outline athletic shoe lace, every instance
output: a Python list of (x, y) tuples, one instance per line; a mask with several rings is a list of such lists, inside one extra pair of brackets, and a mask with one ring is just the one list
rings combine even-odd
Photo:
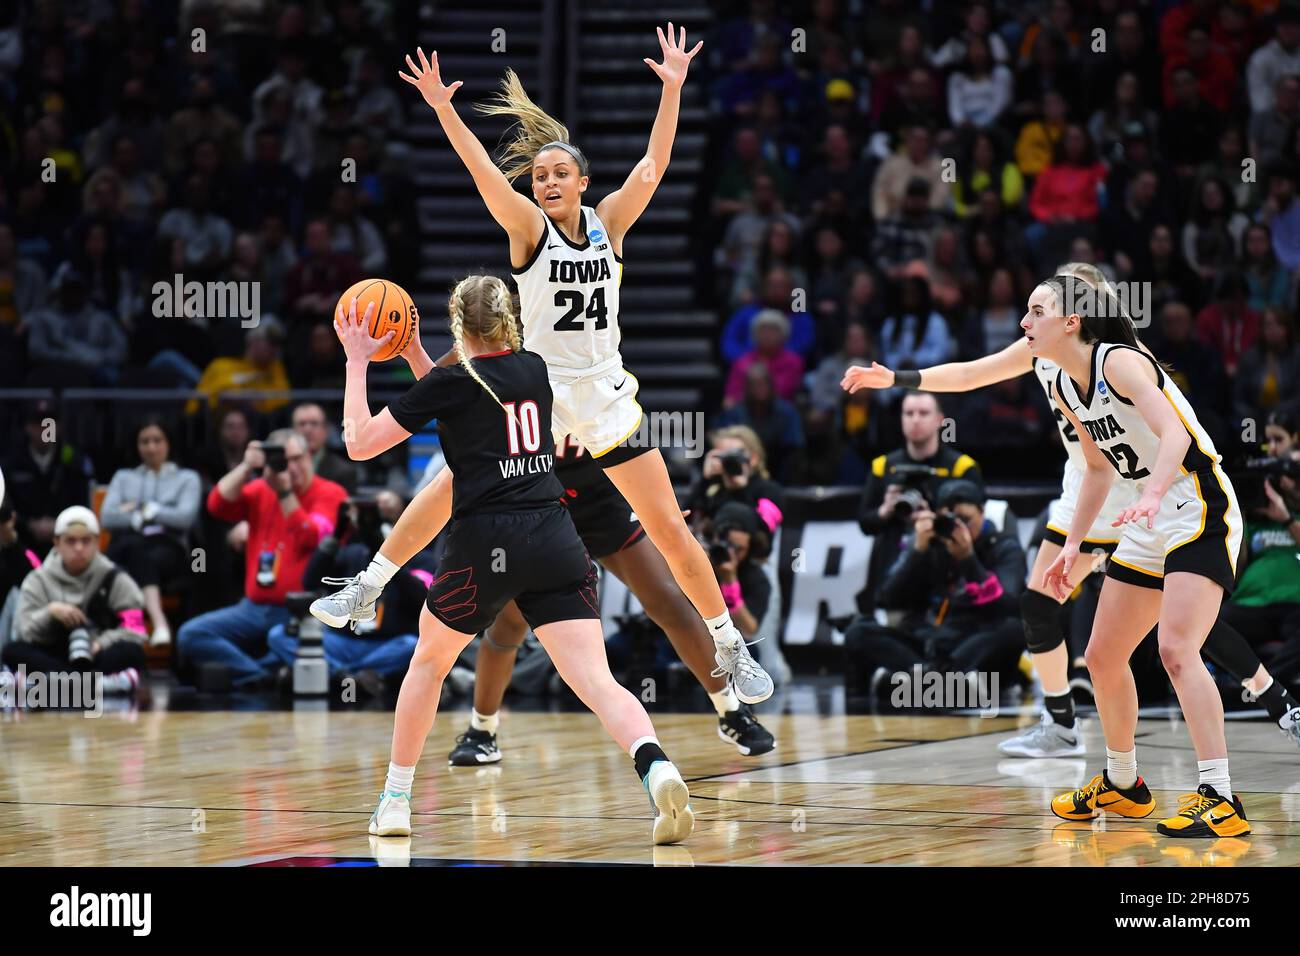
[(348, 578), (332, 577), (321, 577), (321, 583), (328, 586), (341, 589), (330, 597), (345, 598), (351, 603), (361, 596), (362, 586), (359, 580), (359, 574)]
[(1104, 784), (1104, 779), (1102, 775), (1096, 775), (1086, 788), (1074, 791), (1072, 795), (1074, 800), (1080, 802), (1086, 801), (1097, 794)]
[(728, 658), (726, 663), (720, 665), (711, 672), (712, 677), (723, 677), (731, 675), (737, 680), (745, 680), (753, 677), (759, 672), (751, 656), (743, 650), (759, 641), (745, 642), (743, 640), (733, 647), (728, 649)]
[(1189, 819), (1195, 819), (1203, 812), (1216, 804), (1218, 800), (1197, 792), (1180, 795), (1180, 807), (1177, 816), (1183, 816)]

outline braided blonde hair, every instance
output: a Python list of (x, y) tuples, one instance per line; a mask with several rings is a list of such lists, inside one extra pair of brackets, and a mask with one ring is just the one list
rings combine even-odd
[(559, 142), (564, 144), (578, 162), (580, 175), (588, 175), (588, 163), (583, 153), (570, 143), (568, 128), (538, 107), (525, 91), (514, 69), (507, 69), (499, 91), (488, 103), (475, 105), (475, 109), (486, 115), (505, 115), (515, 117), (520, 130), (500, 153), (495, 162), (509, 181), (513, 181), (520, 176), (531, 172), (536, 155), (548, 144)]
[(486, 275), (471, 275), (460, 281), (454, 288), (449, 297), (449, 323), (455, 351), (460, 364), (472, 378), (500, 405), (505, 408), (500, 399), (474, 367), (464, 348), (464, 338), (468, 334), (488, 343), (503, 342), (513, 351), (521, 351), (522, 344), (513, 306), (512, 297), (506, 283), (496, 276)]

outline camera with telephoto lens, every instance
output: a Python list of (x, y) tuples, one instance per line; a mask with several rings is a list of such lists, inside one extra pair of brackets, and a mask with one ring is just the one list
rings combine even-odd
[(952, 539), (957, 522), (956, 517), (948, 513), (938, 513), (934, 519), (932, 528), (933, 536), (944, 539)]
[(262, 450), (265, 456), (265, 466), (268, 470), (277, 473), (287, 470), (287, 459), (285, 446), (277, 444), (263, 444)]
[(894, 466), (890, 474), (890, 486), (903, 486), (895, 506), (895, 514), (899, 517), (905, 519), (911, 516), (913, 512), (924, 509), (929, 506), (922, 489), (928, 481), (938, 473), (929, 466), (905, 463)]
[(718, 458), (724, 474), (733, 477), (738, 477), (744, 474), (749, 464), (749, 452), (742, 448), (736, 448), (719, 454)]
[(1300, 460), (1293, 459), (1288, 457), (1264, 457), (1246, 460), (1244, 467), (1247, 472), (1264, 475), (1266, 477), (1289, 477), (1295, 479), (1300, 479)]

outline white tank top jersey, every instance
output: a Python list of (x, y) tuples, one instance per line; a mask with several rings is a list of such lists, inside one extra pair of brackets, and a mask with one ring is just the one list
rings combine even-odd
[(544, 213), (545, 231), (527, 264), (513, 275), (518, 285), (524, 349), (541, 355), (549, 367), (579, 372), (607, 365), (619, 357), (619, 290), (622, 272), (622, 258), (613, 252), (606, 229), (593, 208), (584, 205), (581, 209), (582, 243), (573, 243)]
[(1156, 461), (1160, 441), (1130, 399), (1117, 393), (1106, 381), (1103, 373), (1106, 357), (1117, 349), (1130, 349), (1151, 363), (1156, 370), (1157, 384), (1180, 418), (1192, 441), (1180, 465), (1180, 476), (1198, 472), (1213, 472), (1217, 475), (1220, 458), (1209, 436), (1200, 424), (1185, 397), (1154, 360), (1141, 351), (1119, 343), (1095, 343), (1092, 356), (1090, 391), (1081, 395), (1076, 384), (1063, 370), (1058, 370), (1056, 389), (1061, 398), (1078, 418), (1096, 444), (1122, 478), (1135, 482), (1138, 488), (1142, 488)]
[(1064, 447), (1068, 457), (1067, 467), (1076, 469), (1081, 472), (1086, 469), (1086, 463), (1081, 448), (1080, 441), (1073, 426), (1054, 400), (1056, 381), (1060, 368), (1052, 362), (1034, 357), (1032, 361), (1035, 376), (1046, 393), (1049, 406), (1055, 417)]

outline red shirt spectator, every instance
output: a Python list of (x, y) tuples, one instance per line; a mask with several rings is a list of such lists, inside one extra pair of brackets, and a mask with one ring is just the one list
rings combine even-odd
[[(303, 573), (320, 540), (333, 530), (339, 505), (349, 496), (344, 488), (332, 481), (313, 475), (305, 488), (297, 494), (300, 506), (286, 516), (283, 512), (277, 494), (262, 477), (241, 487), (237, 501), (224, 499), (215, 485), (208, 495), (207, 506), (210, 513), (219, 520), (234, 522), (245, 520), (249, 521), (249, 533), (245, 551), (246, 574), (244, 595), (256, 603), (283, 605), (288, 592), (301, 590)], [(275, 580), (271, 586), (263, 587), (256, 582), (262, 553), (273, 553)]]
[(1095, 220), (1099, 214), (1098, 187), (1106, 180), (1106, 169), (1099, 162), (1088, 166), (1077, 166), (1065, 164), (1053, 165), (1041, 173), (1036, 181), (1030, 198), (1029, 209), (1035, 219), (1048, 224), (1058, 220)]
[(1225, 368), (1229, 375), (1234, 374), (1241, 354), (1252, 346), (1258, 337), (1260, 329), (1260, 315), (1243, 301), (1220, 300), (1209, 303), (1197, 316), (1197, 335), (1200, 340), (1211, 347), (1223, 357)]

